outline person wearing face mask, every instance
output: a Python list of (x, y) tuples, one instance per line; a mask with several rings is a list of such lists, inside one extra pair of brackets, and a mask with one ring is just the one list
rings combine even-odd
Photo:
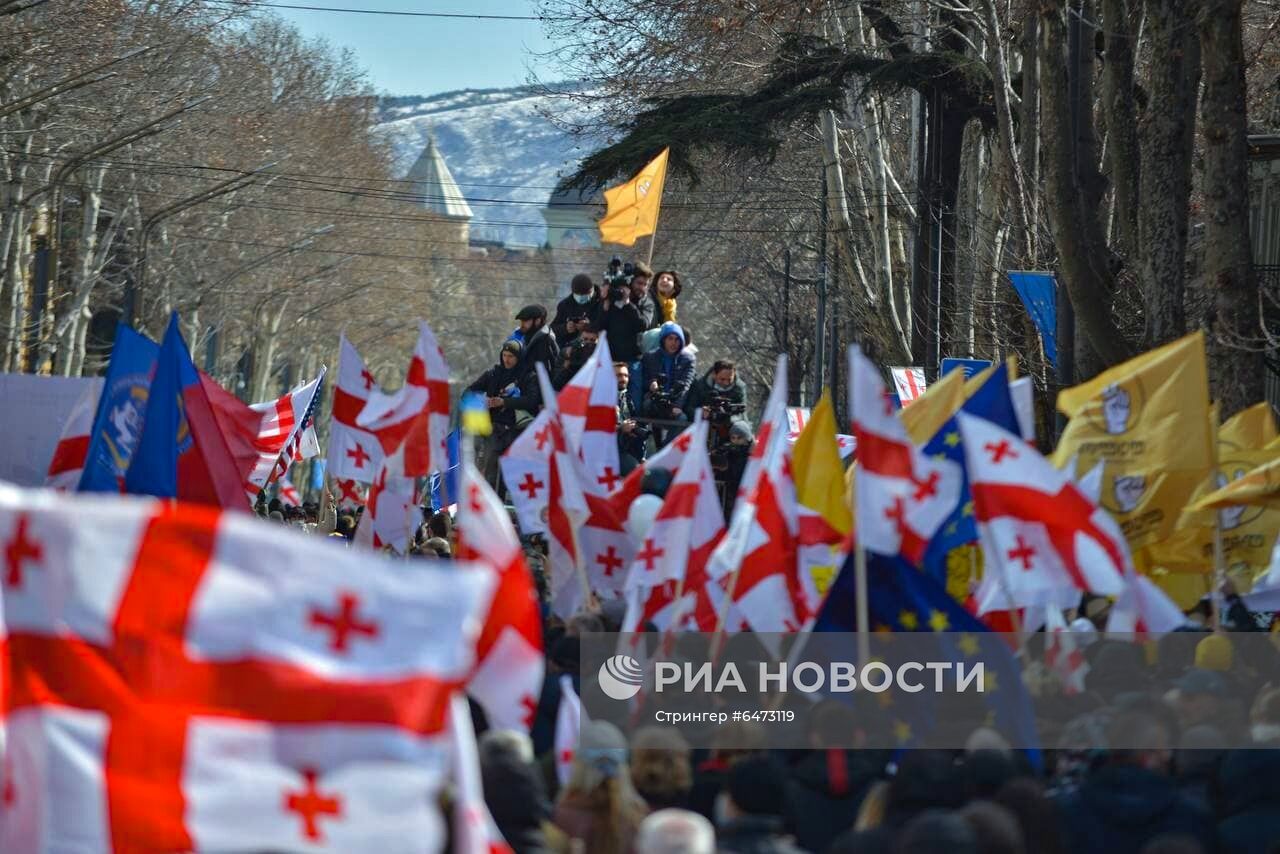
[(640, 358), (639, 337), (645, 328), (643, 319), (637, 305), (631, 301), (631, 295), (626, 284), (610, 285), (595, 323), (599, 330), (606, 333), (611, 352), (615, 360), (633, 363)]
[(574, 276), (571, 282), (571, 293), (557, 304), (555, 314), (550, 327), (562, 348), (570, 347), (581, 334), (584, 328), (595, 322), (599, 315), (602, 301), (598, 290), (588, 274), (580, 274)]

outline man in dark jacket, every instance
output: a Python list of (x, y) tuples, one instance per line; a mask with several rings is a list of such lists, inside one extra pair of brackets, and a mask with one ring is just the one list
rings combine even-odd
[(591, 360), (598, 342), (598, 331), (590, 321), (584, 320), (580, 333), (572, 343), (561, 348), (561, 364), (555, 373), (551, 375), (552, 387), (557, 391), (563, 389), (581, 369)]
[(676, 425), (655, 425), (654, 435), (657, 446), (662, 447), (669, 438), (677, 434), (688, 421), (682, 408), (694, 377), (695, 361), (693, 355), (685, 351), (685, 337), (680, 325), (668, 322), (661, 327), (658, 348), (643, 355), (641, 366), (641, 386), (644, 391), (643, 415), (652, 418), (680, 422)]
[(499, 477), (498, 460), (514, 440), (523, 426), (532, 420), (541, 406), (536, 380), (532, 374), (520, 375), (519, 364), (522, 347), (517, 341), (509, 340), (502, 345), (498, 363), (484, 372), (480, 377), (467, 387), (467, 391), (484, 395), (494, 429), (483, 445), (481, 469), (490, 485), (498, 489)]
[(783, 812), (786, 800), (785, 771), (776, 760), (762, 754), (741, 759), (730, 768), (727, 783), (727, 799), (724, 805), (724, 819), (718, 831), (718, 851), (722, 854), (799, 854), (800, 850), (783, 831)]
[(553, 332), (546, 326), (547, 312), (544, 306), (537, 304), (531, 304), (522, 308), (516, 315), (523, 343), (523, 351), (519, 366), (521, 380), (527, 375), (535, 375), (534, 365), (539, 362), (544, 363), (549, 377), (556, 371), (559, 354), (559, 345)]
[(862, 801), (871, 785), (877, 778), (886, 757), (874, 752), (839, 749), (859, 726), (857, 714), (852, 708), (839, 701), (827, 699), (814, 706), (810, 715), (808, 739), (811, 750), (790, 769), (786, 802), (788, 826), (795, 830), (797, 843), (806, 850), (823, 852), (841, 834), (853, 827)]
[(630, 367), (626, 362), (617, 361), (613, 364), (618, 390), (618, 421), (617, 434), (620, 462), (621, 474), (624, 478), (645, 458), (648, 432), (636, 420), (628, 390), (630, 378)]
[[(684, 407), (685, 416), (692, 421), (697, 410), (721, 402), (734, 407), (746, 405), (746, 384), (736, 376), (736, 366), (733, 361), (721, 359), (714, 362), (710, 370), (691, 385)], [(742, 420), (751, 421), (744, 409), (732, 413), (732, 420)], [(709, 417), (711, 412), (703, 411), (704, 418)]]
[(571, 346), (588, 323), (594, 322), (598, 317), (601, 306), (601, 298), (589, 275), (579, 274), (574, 276), (571, 282), (571, 293), (557, 304), (555, 315), (550, 326), (561, 348)]
[(632, 364), (640, 358), (639, 337), (646, 327), (639, 308), (631, 302), (626, 286), (619, 284), (610, 287), (608, 293), (604, 295), (597, 320), (600, 330), (606, 333), (611, 353), (614, 359)]
[(1174, 739), (1169, 723), (1150, 711), (1138, 708), (1120, 713), (1107, 728), (1107, 739), (1112, 748), (1106, 763), (1090, 772), (1079, 788), (1058, 798), (1068, 850), (1108, 852), (1139, 851), (1148, 841), (1164, 835), (1186, 835), (1198, 840), (1206, 851), (1213, 850), (1214, 828), (1207, 806), (1185, 796), (1168, 772)]
[(650, 286), (653, 274), (651, 267), (644, 262), (636, 262), (633, 268), (633, 276), (629, 283), (630, 291), (630, 301), (636, 307), (643, 324), (642, 330), (653, 328), (656, 324), (656, 305), (650, 292)]

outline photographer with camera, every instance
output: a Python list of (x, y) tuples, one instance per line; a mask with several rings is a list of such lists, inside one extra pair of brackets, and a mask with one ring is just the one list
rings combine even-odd
[(623, 274), (620, 269), (616, 277), (606, 280), (606, 293), (597, 320), (599, 330), (606, 332), (612, 355), (617, 360), (632, 364), (640, 358), (639, 338), (645, 328), (643, 319), (638, 308), (631, 300), (631, 291)]
[(685, 350), (685, 336), (681, 327), (674, 323), (666, 323), (660, 328), (658, 348), (644, 354), (641, 363), (641, 386), (644, 390), (642, 413), (648, 418), (677, 423), (654, 426), (655, 447), (662, 447), (688, 423), (683, 406), (694, 377), (695, 363), (694, 356)]
[(617, 435), (620, 464), (620, 474), (625, 477), (646, 458), (647, 441), (651, 433), (649, 425), (637, 421), (628, 391), (630, 380), (630, 366), (625, 362), (617, 361), (613, 365), (618, 391), (618, 418)]
[(696, 412), (701, 408), (704, 419), (714, 422), (721, 421), (727, 424), (731, 420), (750, 420), (746, 415), (746, 386), (736, 375), (736, 364), (730, 360), (722, 359), (714, 362), (710, 370), (691, 386), (684, 408), (685, 416), (692, 421)]
[(482, 447), (481, 470), (489, 483), (501, 495), (498, 460), (527, 424), (531, 422), (541, 403), (535, 376), (531, 374), (520, 377), (519, 365), (522, 346), (518, 341), (508, 340), (502, 346), (497, 364), (484, 372), (481, 376), (467, 387), (467, 391), (484, 395), (492, 424), (492, 432)]
[(588, 275), (579, 273), (571, 281), (571, 293), (557, 304), (555, 315), (550, 325), (551, 330), (562, 348), (570, 347), (581, 333), (585, 326), (596, 321), (601, 310), (601, 298), (598, 290)]
[(560, 350), (561, 365), (551, 378), (553, 388), (558, 391), (565, 387), (579, 370), (589, 362), (594, 353), (598, 340), (599, 331), (590, 321), (584, 321), (579, 333), (573, 342)]

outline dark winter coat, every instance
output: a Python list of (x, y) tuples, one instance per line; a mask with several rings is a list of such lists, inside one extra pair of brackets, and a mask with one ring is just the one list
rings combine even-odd
[(1185, 834), (1198, 840), (1207, 852), (1212, 849), (1214, 837), (1213, 822), (1206, 805), (1196, 802), (1182, 793), (1173, 778), (1133, 765), (1107, 765), (1089, 774), (1079, 789), (1063, 795), (1058, 799), (1067, 850), (1097, 852), (1137, 852), (1150, 840), (1166, 834)]
[(482, 780), (486, 801), (499, 831), (516, 854), (542, 854), (549, 851), (542, 826), (544, 821), (549, 820), (551, 812), (542, 781), (535, 766), (507, 757), (500, 757), (482, 765)]
[(728, 822), (719, 829), (717, 835), (717, 851), (721, 854), (802, 854), (801, 850), (783, 832), (782, 818), (774, 816), (750, 815)]
[(863, 799), (869, 787), (877, 778), (877, 766), (856, 751), (832, 750), (816, 750), (809, 753), (794, 766), (787, 784), (788, 825), (795, 829), (797, 843), (809, 851), (823, 851), (841, 834), (853, 826)]
[(522, 379), (527, 375), (536, 377), (534, 366), (537, 362), (542, 362), (546, 367), (549, 379), (553, 375), (558, 366), (560, 347), (554, 334), (548, 327), (542, 326), (524, 344), (521, 360), (518, 366)]
[[(714, 386), (710, 369), (702, 377), (692, 384), (685, 401), (684, 409), (688, 418), (692, 421), (697, 410), (703, 406), (707, 405), (712, 398), (718, 394), (724, 396), (731, 404), (746, 404), (746, 385), (741, 379), (736, 377), (732, 386), (728, 390), (718, 391)], [(735, 420), (751, 420), (744, 414), (740, 416), (735, 416)]]
[(580, 332), (568, 333), (566, 325), (569, 320), (581, 320), (586, 319), (595, 322), (600, 315), (601, 300), (597, 289), (593, 294), (591, 300), (583, 305), (576, 302), (572, 293), (561, 300), (557, 305), (550, 327), (561, 347), (569, 346), (578, 336)]
[(607, 338), (613, 360), (631, 364), (640, 357), (639, 337), (646, 327), (639, 311), (634, 304), (628, 303), (620, 308), (611, 304), (607, 309), (599, 311), (598, 321)]
[(522, 400), (522, 391), (518, 368), (507, 369), (499, 363), (485, 371), (480, 377), (467, 387), (467, 391), (482, 394), (486, 397), (504, 397), (504, 407), (489, 410), (491, 419), (495, 425), (514, 426), (516, 418), (516, 407), (508, 407), (506, 403), (528, 404)]
[(656, 304), (650, 292), (646, 291), (638, 300), (632, 295), (631, 304), (636, 308), (642, 323), (641, 331), (653, 328), (661, 323), (658, 317)]
[[(643, 355), (641, 372), (642, 386), (647, 396), (650, 382), (657, 381), (661, 390), (669, 394), (677, 409), (682, 407), (693, 381), (695, 368), (694, 357), (683, 350), (685, 340), (682, 330), (677, 324), (667, 323), (660, 329), (659, 347)], [(678, 335), (682, 349), (674, 354), (668, 353), (663, 347), (661, 342), (669, 334)]]
[(1217, 850), (1221, 852), (1264, 851), (1280, 842), (1280, 749), (1246, 749), (1231, 752), (1222, 763), (1219, 777), (1220, 819), (1217, 825)]

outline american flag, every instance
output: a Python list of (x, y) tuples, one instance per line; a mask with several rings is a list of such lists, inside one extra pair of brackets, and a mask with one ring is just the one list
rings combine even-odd
[(325, 372), (322, 368), (319, 376), (314, 380), (287, 393), (276, 400), (255, 404), (250, 407), (262, 416), (256, 440), (258, 460), (246, 481), (245, 488), (251, 502), (258, 493), (287, 470), (303, 443), (302, 435), (313, 420)]

